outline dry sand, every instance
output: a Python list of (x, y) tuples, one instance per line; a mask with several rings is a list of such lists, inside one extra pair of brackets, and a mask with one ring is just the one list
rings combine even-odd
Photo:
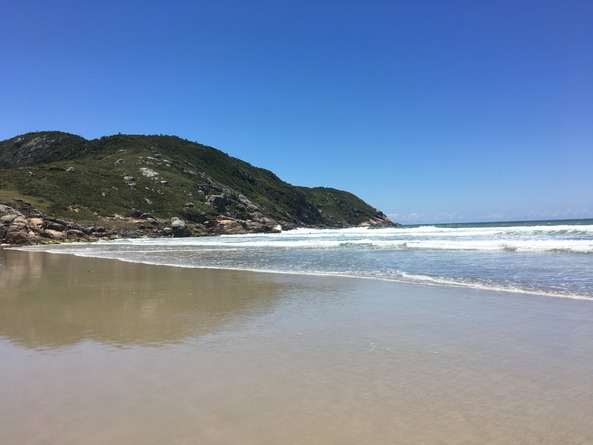
[(593, 302), (354, 279), (175, 268), (60, 255), (0, 250), (0, 441), (1, 445), (58, 444), (441, 444), (593, 444)]

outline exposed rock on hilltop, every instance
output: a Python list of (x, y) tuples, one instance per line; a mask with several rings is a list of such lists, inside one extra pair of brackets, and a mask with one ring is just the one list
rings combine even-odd
[(90, 141), (78, 136), (60, 132), (37, 132), (19, 136), (0, 143), (0, 243), (20, 243), (141, 236), (194, 236), (227, 233), (271, 232), (298, 227), (345, 227), (370, 225), (385, 226), (393, 224), (385, 215), (350, 193), (334, 189), (295, 187), (279, 179), (274, 173), (251, 165), (213, 148), (171, 136), (114, 135)]

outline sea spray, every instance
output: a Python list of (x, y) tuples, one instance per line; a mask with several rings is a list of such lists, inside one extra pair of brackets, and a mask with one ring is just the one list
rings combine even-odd
[(311, 229), (305, 228), (273, 234), (256, 234), (191, 238), (126, 239), (85, 244), (70, 244), (29, 247), (25, 249), (115, 259), (136, 262), (187, 267), (219, 268), (288, 273), (337, 275), (438, 285), (479, 288), (586, 299), (593, 299), (593, 220), (491, 223), (396, 227), (390, 228)]

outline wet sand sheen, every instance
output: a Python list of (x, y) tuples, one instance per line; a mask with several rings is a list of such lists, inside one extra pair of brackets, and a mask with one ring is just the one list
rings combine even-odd
[(3, 250), (0, 254), (0, 423), (3, 444), (163, 444), (329, 444), (333, 443), (464, 444), (593, 443), (593, 306), (591, 302), (353, 279), (278, 275), (151, 266), (107, 260)]

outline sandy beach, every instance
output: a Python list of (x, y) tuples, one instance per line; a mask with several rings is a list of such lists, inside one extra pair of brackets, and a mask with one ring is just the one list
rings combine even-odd
[(0, 249), (0, 444), (5, 445), (54, 444), (388, 444), (593, 444), (593, 302), (587, 301), (363, 279), (198, 269), (146, 265), (110, 260)]

